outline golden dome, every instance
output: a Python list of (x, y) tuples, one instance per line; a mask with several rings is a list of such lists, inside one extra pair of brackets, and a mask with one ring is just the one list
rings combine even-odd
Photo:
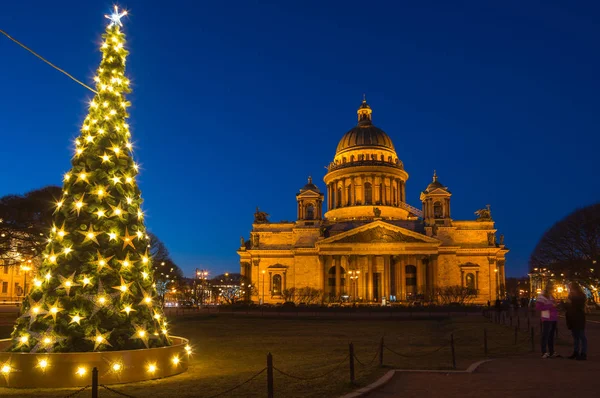
[(372, 124), (372, 111), (365, 98), (363, 101), (357, 112), (358, 116), (358, 124), (344, 135), (337, 146), (336, 154), (349, 149), (359, 149), (356, 147), (375, 147), (386, 148), (390, 150), (395, 151), (392, 141), (388, 135), (382, 130)]

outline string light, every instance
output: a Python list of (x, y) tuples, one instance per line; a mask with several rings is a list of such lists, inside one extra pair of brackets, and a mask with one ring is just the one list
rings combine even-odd
[(48, 367), (49, 363), (47, 359), (43, 358), (45, 359), (40, 359), (37, 366), (41, 369), (44, 370)]

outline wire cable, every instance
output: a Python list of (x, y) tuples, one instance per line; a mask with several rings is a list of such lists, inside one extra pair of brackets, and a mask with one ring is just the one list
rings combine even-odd
[(52, 63), (16, 39), (11, 36), (6, 32), (0, 28), (0, 32), (9, 39), (17, 44), (49, 65), (60, 72), (67, 76), (74, 81), (91, 91), (97, 94), (97, 91), (96, 91), (81, 81), (74, 77), (70, 74)]

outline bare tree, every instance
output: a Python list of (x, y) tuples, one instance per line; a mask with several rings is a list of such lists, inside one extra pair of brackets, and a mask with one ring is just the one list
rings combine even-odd
[(557, 273), (564, 273), (566, 277), (592, 277), (598, 273), (594, 265), (600, 258), (600, 203), (578, 209), (553, 225), (542, 237), (530, 257), (530, 269), (547, 269)]
[(39, 256), (46, 246), (48, 233), (52, 227), (52, 215), (62, 195), (62, 189), (57, 186), (49, 186), (29, 192), (23, 195), (10, 195), (0, 198), (0, 259), (7, 265), (15, 265), (26, 259), (31, 259)]
[(168, 250), (162, 241), (155, 235), (151, 233), (148, 233), (148, 245), (149, 251), (152, 261), (152, 266), (154, 270), (154, 276), (157, 292), (162, 302), (169, 287), (177, 285), (179, 280), (183, 279), (183, 273), (179, 266), (177, 266), (171, 258)]
[(462, 305), (469, 304), (476, 296), (476, 292), (472, 289), (463, 286), (457, 285), (453, 285), (449, 286), (443, 286), (436, 289), (437, 290), (436, 295), (439, 299), (440, 304), (445, 305), (455, 304)]

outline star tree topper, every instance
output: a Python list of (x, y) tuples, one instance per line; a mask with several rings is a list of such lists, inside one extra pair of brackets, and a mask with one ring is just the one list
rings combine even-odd
[(109, 19), (111, 21), (109, 25), (117, 25), (121, 27), (123, 26), (121, 19), (122, 18), (127, 15), (127, 11), (125, 10), (124, 10), (120, 13), (117, 5), (115, 5), (114, 8), (114, 12), (110, 15), (105, 15), (105, 18)]

